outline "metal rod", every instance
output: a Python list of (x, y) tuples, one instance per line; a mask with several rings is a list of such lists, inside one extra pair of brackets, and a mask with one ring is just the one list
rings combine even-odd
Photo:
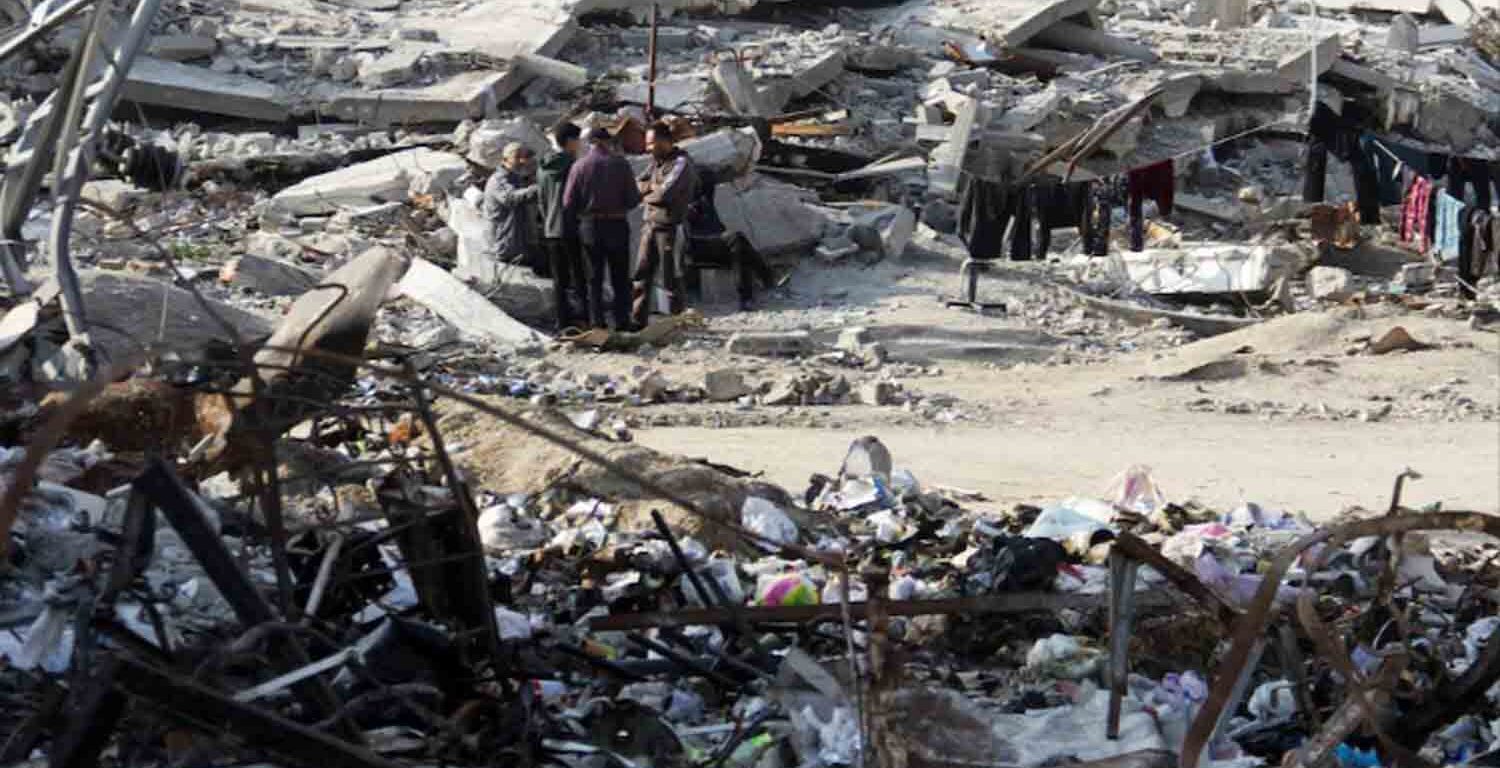
[(646, 114), (648, 122), (655, 119), (655, 103), (657, 72), (657, 54), (658, 32), (659, 8), (657, 2), (652, 2), (650, 13), (650, 26), (648, 42), (648, 80)]
[(684, 669), (729, 690), (738, 690), (741, 685), (708, 667), (697, 660), (679, 652), (669, 646), (636, 633), (627, 634), (628, 641), (642, 648), (653, 652), (675, 663)]
[(719, 604), (709, 592), (700, 576), (694, 571), (682, 550), (675, 536), (670, 529), (659, 510), (653, 509), (651, 515), (654, 524), (658, 532), (666, 541), (671, 552), (679, 567), (692, 586), (704, 607), (711, 608)]
[(304, 617), (315, 617), (320, 606), (346, 538), (341, 533), (332, 533), (332, 540), (325, 551), (324, 556), (304, 609)]

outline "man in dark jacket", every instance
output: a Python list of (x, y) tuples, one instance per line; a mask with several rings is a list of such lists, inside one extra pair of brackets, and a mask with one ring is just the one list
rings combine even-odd
[(539, 188), (535, 182), (535, 165), (532, 151), (520, 143), (510, 143), (503, 149), (500, 167), (490, 177), (483, 190), (482, 212), (491, 223), (494, 237), (490, 258), (507, 264), (525, 263), (533, 257), (538, 246), (536, 205), (540, 195)]
[(558, 333), (573, 325), (573, 293), (579, 293), (579, 306), (587, 306), (582, 296), (585, 282), (581, 256), (577, 217), (565, 209), (564, 196), (566, 184), (579, 150), (581, 130), (570, 122), (564, 122), (553, 129), (553, 139), (558, 149), (542, 163), (538, 177), (544, 243), (553, 279)]
[(677, 314), (684, 308), (681, 276), (676, 259), (677, 229), (683, 222), (689, 207), (697, 196), (698, 176), (692, 159), (676, 145), (669, 126), (659, 121), (651, 127), (647, 136), (648, 148), (652, 156), (650, 168), (638, 179), (645, 206), (639, 251), (634, 274), (633, 322), (643, 327), (649, 318), (656, 273), (661, 267), (670, 300), (669, 312)]
[(775, 286), (775, 276), (766, 260), (754, 247), (745, 233), (728, 229), (718, 214), (715, 202), (717, 180), (713, 173), (705, 170), (700, 172), (700, 193), (687, 212), (687, 235), (686, 261), (693, 267), (702, 268), (732, 269), (737, 272), (740, 309), (747, 311), (752, 309), (754, 279), (758, 278), (767, 290)]
[(613, 318), (617, 331), (630, 328), (629, 224), (626, 217), (640, 204), (640, 197), (629, 161), (611, 151), (611, 136), (604, 128), (592, 128), (585, 136), (589, 151), (571, 167), (564, 194), (564, 209), (577, 218), (581, 245), (589, 263), (588, 289), (590, 321), (595, 328), (604, 328), (603, 283), (607, 267), (613, 295)]

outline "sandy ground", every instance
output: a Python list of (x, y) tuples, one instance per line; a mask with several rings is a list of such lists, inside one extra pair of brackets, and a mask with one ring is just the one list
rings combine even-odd
[(1315, 519), (1327, 519), (1349, 506), (1383, 508), (1389, 501), (1394, 476), (1407, 465), (1423, 473), (1424, 479), (1408, 487), (1404, 502), (1415, 507), (1440, 502), (1448, 509), (1494, 510), (1500, 506), (1500, 445), (1495, 424), (1441, 424), (1419, 431), (1393, 424), (1273, 424), (1216, 415), (1195, 415), (1183, 418), (1146, 420), (1125, 416), (1109, 421), (1081, 419), (1072, 424), (1009, 428), (971, 427), (868, 429), (862, 432), (806, 429), (744, 429), (668, 428), (642, 431), (636, 440), (659, 450), (706, 457), (757, 472), (790, 489), (805, 488), (810, 470), (833, 474), (851, 440), (863, 433), (876, 435), (891, 449), (897, 465), (911, 470), (920, 481), (981, 491), (996, 509), (1015, 502), (1047, 503), (1071, 495), (1103, 494), (1116, 474), (1133, 463), (1147, 464), (1172, 500), (1194, 499), (1225, 508), (1245, 499), (1276, 508), (1300, 511)]
[[(958, 254), (930, 244), (908, 258), (867, 267), (801, 268), (761, 312), (708, 311), (711, 332), (649, 356), (579, 353), (551, 356), (568, 369), (622, 375), (644, 363), (676, 382), (701, 382), (705, 371), (732, 366), (763, 386), (808, 369), (813, 363), (727, 355), (722, 343), (733, 330), (807, 329), (829, 344), (848, 326), (865, 326), (890, 352), (891, 367), (921, 373), (897, 378), (907, 389), (956, 397), (962, 417), (952, 424), (898, 407), (784, 407), (714, 404), (646, 406), (625, 411), (640, 444), (754, 470), (798, 493), (812, 472), (835, 473), (851, 439), (875, 434), (922, 482), (977, 490), (999, 508), (1017, 502), (1046, 503), (1069, 495), (1102, 493), (1117, 474), (1132, 464), (1147, 464), (1172, 498), (1226, 506), (1249, 500), (1326, 518), (1352, 505), (1384, 509), (1396, 474), (1408, 466), (1425, 475), (1406, 495), (1408, 505), (1495, 511), (1500, 501), (1500, 333), (1472, 329), (1448, 299), (1445, 312), (1392, 305), (1313, 308), (1231, 334), (1196, 341), (1173, 329), (1136, 327), (1080, 310), (1046, 289), (1047, 267), (1007, 268), (984, 284), (991, 297), (1008, 303), (1009, 314), (988, 316), (944, 308), (938, 297), (952, 289)], [(1433, 348), (1378, 356), (1356, 352), (1397, 325)]]

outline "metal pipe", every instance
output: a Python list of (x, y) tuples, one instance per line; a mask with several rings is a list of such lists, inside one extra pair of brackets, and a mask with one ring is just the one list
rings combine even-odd
[(0, 45), (0, 64), (41, 37), (51, 32), (95, 0), (74, 0), (39, 22), (35, 20), (24, 29)]
[[(104, 59), (105, 68), (98, 93), (92, 96), (83, 126), (76, 126), (75, 122), (85, 100), (89, 100), (92, 87), (93, 59), (102, 47), (103, 21), (88, 35), (89, 45), (66, 115), (63, 138), (58, 145), (58, 159), (54, 171), (54, 220), (50, 240), (70, 337), (87, 336), (87, 327), (80, 286), (70, 258), (69, 243), (74, 211), (94, 155), (95, 145), (109, 119), (133, 61), (143, 46), (162, 0), (139, 0), (119, 41)], [(113, 0), (101, 0), (96, 6), (96, 13), (107, 13), (114, 8)]]
[(657, 71), (657, 53), (659, 10), (658, 4), (653, 2), (651, 6), (650, 21), (650, 28), (648, 42), (648, 81), (646, 115), (648, 122), (655, 120), (655, 102)]
[(345, 539), (341, 533), (334, 533), (325, 553), (304, 609), (304, 616), (309, 617), (316, 616), (329, 583), (336, 563), (340, 555)]

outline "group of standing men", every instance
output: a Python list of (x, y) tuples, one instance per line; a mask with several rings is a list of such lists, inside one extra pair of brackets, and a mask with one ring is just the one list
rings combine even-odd
[[(669, 125), (654, 123), (646, 135), (652, 163), (638, 179), (627, 160), (612, 148), (612, 136), (603, 127), (582, 131), (570, 122), (553, 129), (552, 137), (558, 151), (546, 158), (537, 172), (533, 151), (516, 142), (502, 151), (501, 168), (488, 180), (483, 193), (483, 211), (494, 227), (494, 257), (509, 262), (527, 258), (539, 243), (548, 260), (554, 284), (558, 331), (576, 326), (569, 293), (586, 285), (588, 324), (597, 328), (606, 327), (603, 287), (606, 273), (611, 281), (613, 326), (619, 331), (643, 328), (650, 316), (656, 273), (662, 269), (672, 314), (683, 310), (682, 278), (675, 260), (678, 233), (700, 191), (700, 176), (691, 158), (675, 144)], [(640, 242), (633, 270), (629, 264), (629, 227), (627, 217), (639, 205), (644, 205)]]

